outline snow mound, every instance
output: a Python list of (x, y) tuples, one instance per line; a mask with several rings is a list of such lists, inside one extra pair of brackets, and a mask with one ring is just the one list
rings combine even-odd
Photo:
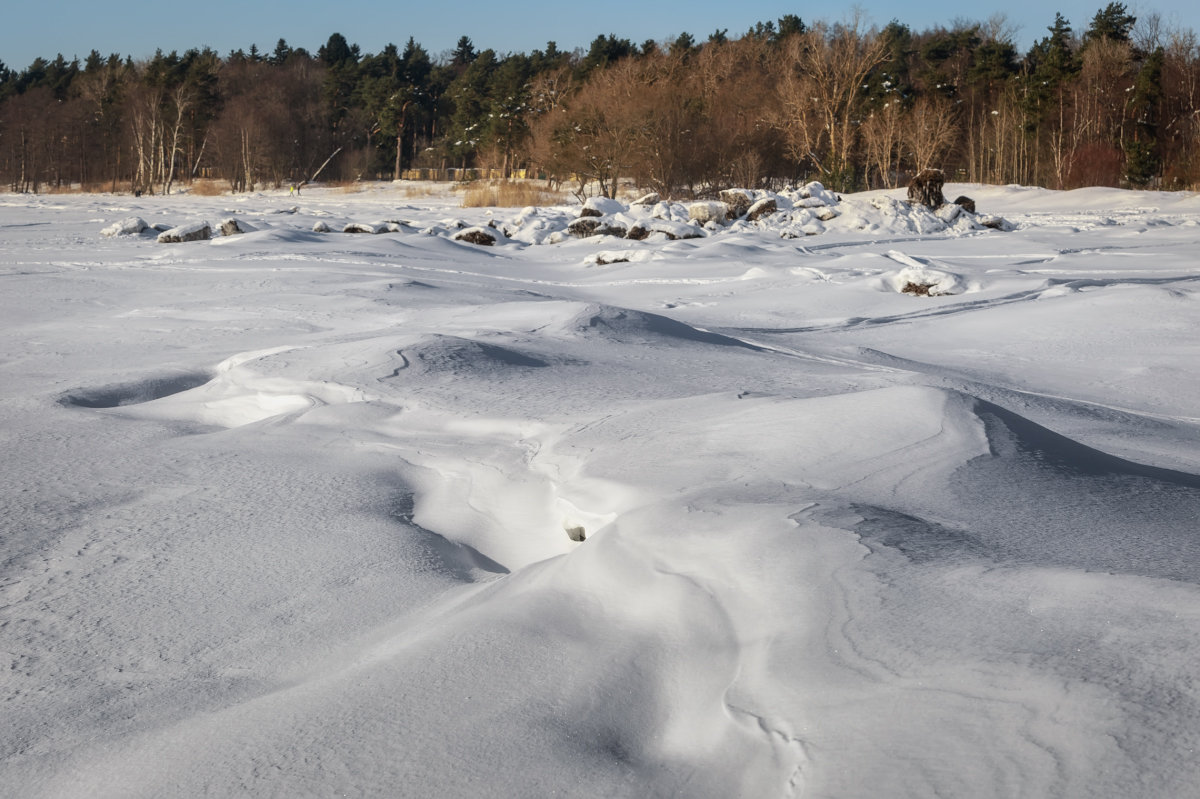
[(1145, 465), (1094, 449), (991, 402), (971, 398), (973, 422), (985, 431), (989, 455), (968, 460), (948, 481), (948, 503), (971, 501), (971, 512), (952, 514), (1001, 557), (1021, 562), (1181, 580), (1193, 579), (1200, 562), (1200, 541), (1195, 534), (1195, 520), (1200, 517), (1200, 475)]
[(178, 374), (169, 374), (133, 382), (107, 386), (99, 388), (74, 390), (60, 397), (59, 403), (66, 406), (95, 409), (104, 409), (142, 404), (183, 392), (204, 384), (211, 378), (211, 374), (203, 372), (185, 372)]
[(892, 249), (885, 254), (888, 259), (902, 265), (901, 269), (885, 273), (879, 277), (877, 284), (880, 291), (891, 291), (919, 296), (939, 296), (961, 294), (971, 289), (964, 277), (951, 271), (933, 266), (928, 260), (916, 258)]
[(756, 351), (760, 348), (731, 337), (705, 331), (664, 316), (648, 312), (603, 305), (591, 305), (576, 315), (558, 328), (570, 335), (602, 339), (623, 343), (697, 344), (747, 348)]
[[(413, 347), (401, 350), (400, 354), (409, 368), (421, 372), (463, 375), (484, 372), (498, 373), (502, 377), (514, 369), (536, 369), (551, 366), (550, 362), (514, 347), (488, 343), (472, 339), (446, 335), (434, 335)], [(396, 376), (401, 376), (404, 370), (396, 371)]]
[(622, 249), (620, 250), (605, 250), (590, 254), (584, 260), (585, 264), (600, 266), (622, 263), (641, 263), (662, 258), (660, 254), (648, 249)]
[(458, 231), (452, 235), (452, 240), (483, 246), (493, 246), (503, 241), (505, 237), (497, 229), (486, 226), (474, 226)]
[(101, 235), (105, 237), (114, 237), (140, 234), (149, 227), (145, 220), (137, 216), (124, 219), (114, 223), (101, 231)]
[(588, 197), (583, 204), (580, 214), (582, 216), (605, 216), (620, 213), (625, 210), (625, 206), (617, 200), (602, 196)]

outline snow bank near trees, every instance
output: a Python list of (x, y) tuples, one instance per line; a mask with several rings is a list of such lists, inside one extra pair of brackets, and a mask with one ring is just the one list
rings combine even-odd
[[(485, 231), (463, 219), (444, 219), (423, 228), (395, 219), (368, 222), (348, 221), (340, 227), (341, 232), (362, 234), (415, 233), (438, 236), (485, 246), (562, 244), (571, 240), (601, 237), (657, 242), (728, 235), (797, 239), (834, 232), (898, 235), (964, 235), (989, 229), (1011, 230), (1013, 226), (998, 217), (974, 213), (952, 203), (935, 210), (879, 193), (842, 197), (813, 182), (792, 191), (776, 192), (735, 188), (722, 192), (722, 199), (690, 202), (666, 202), (651, 194), (628, 203), (604, 197), (589, 197), (581, 206), (527, 207), (506, 218), (502, 209), (491, 213)], [(158, 239), (162, 243), (206, 239), (206, 223), (197, 222), (167, 231)], [(132, 217), (103, 229), (103, 236), (127, 235), (145, 229), (145, 221)], [(334, 227), (320, 219), (310, 229), (316, 232), (330, 232)]]

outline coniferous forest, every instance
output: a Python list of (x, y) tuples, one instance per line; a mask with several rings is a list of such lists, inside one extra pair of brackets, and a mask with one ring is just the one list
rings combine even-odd
[(92, 51), (83, 61), (39, 58), (20, 72), (0, 63), (0, 186), (20, 193), (68, 189), (165, 193), (201, 182), (237, 192), (298, 183), (477, 174), (538, 177), (573, 191), (615, 192), (618, 176), (670, 197), (698, 196), (732, 186), (756, 188), (814, 179), (840, 191), (901, 186), (922, 167), (942, 167), (950, 180), (1070, 188), (1093, 185), (1186, 189), (1200, 187), (1200, 43), (1192, 30), (1171, 29), (1154, 13), (1139, 20), (1122, 3), (1110, 3), (1079, 29), (1058, 14), (1028, 52), (1019, 52), (1003, 17), (917, 32), (898, 20), (876, 30), (857, 20), (810, 24), (794, 15), (755, 25), (739, 37), (721, 29), (700, 40), (686, 33), (667, 43), (597, 36), (586, 51), (560, 51), (553, 42), (528, 54), (481, 50), (463, 36), (454, 50), (434, 57), (413, 39), (371, 55), (334, 32), (315, 54), (279, 40), (273, 51), (237, 50), (223, 56), (207, 48), (135, 58)]

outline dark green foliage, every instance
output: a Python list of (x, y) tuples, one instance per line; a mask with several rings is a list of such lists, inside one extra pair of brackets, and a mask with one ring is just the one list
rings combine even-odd
[(672, 42), (669, 48), (670, 55), (687, 56), (699, 49), (693, 36), (689, 33), (683, 32)]
[(268, 60), (273, 66), (282, 66), (288, 59), (292, 55), (293, 51), (284, 38), (280, 38), (277, 43), (274, 51), (272, 55)]
[(1101, 39), (1107, 39), (1120, 42), (1128, 42), (1133, 27), (1136, 22), (1136, 18), (1128, 13), (1126, 6), (1122, 3), (1111, 2), (1103, 9), (1097, 12), (1084, 36), (1085, 43)]
[(1149, 185), (1157, 175), (1160, 167), (1159, 159), (1155, 156), (1153, 145), (1147, 142), (1134, 140), (1127, 143), (1125, 147), (1126, 165), (1125, 176), (1131, 186), (1143, 188)]
[(351, 46), (342, 34), (334, 32), (329, 38), (326, 44), (318, 50), (318, 57), (323, 63), (332, 68), (341, 67), (357, 63), (360, 53), (357, 45)]
[(1159, 154), (1160, 117), (1163, 100), (1162, 76), (1165, 58), (1164, 50), (1160, 47), (1150, 54), (1137, 75), (1128, 107), (1134, 123), (1131, 139), (1125, 145), (1127, 179), (1134, 186), (1147, 186), (1159, 173), (1162, 164)]
[(617, 38), (613, 33), (606, 36), (597, 36), (590, 45), (588, 52), (582, 61), (579, 68), (581, 75), (585, 75), (593, 70), (605, 67), (623, 58), (629, 57), (637, 54), (637, 49), (629, 39)]
[(794, 14), (786, 14), (778, 20), (777, 39), (781, 40), (793, 35), (801, 34), (806, 31), (806, 27), (801, 18)]
[(470, 38), (466, 36), (462, 36), (458, 41), (451, 57), (451, 66), (457, 69), (464, 69), (476, 60), (477, 56), (474, 46)]

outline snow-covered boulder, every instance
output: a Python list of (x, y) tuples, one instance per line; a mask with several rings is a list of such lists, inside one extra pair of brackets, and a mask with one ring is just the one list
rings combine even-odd
[(205, 221), (196, 221), (165, 230), (157, 236), (157, 243), (179, 243), (211, 239), (211, 226)]
[(814, 181), (807, 184), (801, 189), (800, 194), (802, 198), (819, 200), (820, 204), (830, 206), (837, 205), (840, 201), (839, 197), (825, 188), (820, 182)]
[(635, 200), (630, 204), (633, 206), (646, 207), (653, 206), (660, 202), (661, 198), (659, 194), (655, 192), (651, 192)]
[(942, 296), (962, 293), (966, 289), (961, 277), (955, 274), (928, 268), (909, 267), (894, 273), (890, 278), (893, 287), (900, 292), (917, 296)]
[(483, 246), (493, 246), (500, 240), (502, 235), (497, 229), (486, 226), (476, 226), (463, 229), (455, 233), (452, 237), (453, 240)]
[(312, 226), (312, 231), (318, 233), (327, 233), (332, 231), (330, 227), (325, 221), (319, 220)]
[(778, 204), (775, 198), (766, 197), (755, 202), (747, 209), (745, 216), (746, 220), (750, 222), (754, 222), (778, 212)]
[(567, 227), (567, 231), (573, 236), (581, 238), (600, 235), (610, 235), (624, 238), (627, 234), (629, 225), (625, 222), (612, 216), (602, 217), (581, 217), (571, 222)]
[(644, 240), (655, 234), (660, 234), (670, 240), (700, 238), (707, 234), (701, 229), (691, 224), (665, 219), (650, 218), (637, 221), (628, 229), (627, 238), (635, 240)]
[(688, 204), (688, 211), (689, 219), (702, 225), (712, 222), (722, 223), (726, 221), (729, 208), (726, 203), (718, 201), (701, 201)]
[(343, 229), (343, 233), (378, 234), (388, 232), (388, 226), (382, 222), (375, 222), (371, 223), (349, 223)]
[(954, 204), (959, 206), (969, 213), (976, 214), (976, 206), (974, 201), (972, 198), (965, 196), (958, 196), (953, 202)]
[(753, 201), (749, 192), (744, 189), (728, 189), (720, 192), (720, 200), (727, 205), (726, 218), (729, 220), (738, 219), (747, 213), (751, 206)]
[(587, 199), (584, 203), (580, 213), (580, 217), (600, 217), (613, 214), (622, 213), (625, 209), (624, 205), (617, 200), (602, 196), (594, 196)]
[(962, 276), (945, 270), (934, 268), (919, 260), (900, 252), (893, 250), (887, 253), (888, 258), (901, 264), (903, 268), (883, 276), (883, 288), (915, 296), (943, 296), (963, 293), (968, 287)]
[(578, 238), (585, 238), (594, 235), (596, 230), (600, 225), (600, 219), (603, 217), (591, 216), (581, 216), (570, 223), (567, 227), (567, 232)]
[(249, 232), (250, 228), (234, 218), (230, 217), (225, 219), (220, 222), (218, 228), (222, 236), (230, 236), (237, 235)]
[(978, 215), (977, 220), (984, 227), (1005, 232), (1011, 232), (1017, 227), (1007, 220), (1001, 217), (993, 215)]
[(150, 226), (140, 217), (130, 217), (114, 223), (101, 231), (101, 235), (107, 237), (113, 237), (139, 234)]

